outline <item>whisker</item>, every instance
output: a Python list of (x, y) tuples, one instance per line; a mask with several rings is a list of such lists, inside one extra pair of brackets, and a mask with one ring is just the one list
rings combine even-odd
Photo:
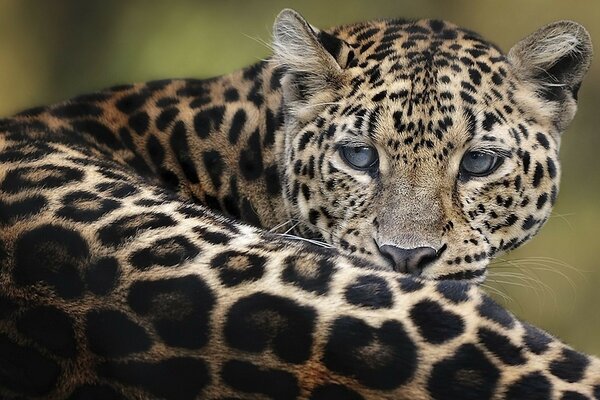
[(505, 301), (514, 302), (514, 299), (500, 290), (492, 286), (487, 285), (481, 282), (480, 286), (487, 290), (492, 292), (499, 296)]
[(544, 272), (553, 273), (561, 277), (568, 282), (570, 290), (575, 294), (577, 286), (573, 278), (561, 270), (561, 268), (566, 268), (577, 273), (578, 276), (582, 278), (584, 275), (580, 269), (562, 261), (547, 257), (529, 257), (513, 261), (509, 260), (499, 260), (490, 270), (490, 272), (499, 269), (504, 270), (509, 269), (513, 269), (523, 274), (529, 274), (534, 276), (539, 287), (544, 289), (548, 293), (548, 297), (552, 298), (555, 311), (559, 309), (562, 303), (558, 303), (558, 296), (554, 288), (550, 285), (545, 283), (544, 279), (540, 279), (538, 272)]
[[(503, 260), (510, 265), (504, 268), (513, 268), (516, 270), (513, 272), (498, 272), (497, 270), (503, 267), (498, 268), (498, 266), (490, 270), (490, 274), (494, 275), (507, 274), (505, 275), (511, 274), (515, 277), (519, 276), (524, 279), (526, 278), (530, 281), (542, 286), (545, 286), (549, 291), (553, 292), (551, 287), (543, 282), (543, 281), (535, 272), (527, 268), (523, 268), (518, 265), (517, 262), (510, 260)], [(536, 276), (532, 278), (526, 275), (526, 274), (531, 272)]]
[[(522, 263), (533, 263), (529, 265), (531, 265), (539, 269), (539, 267), (546, 267), (548, 271), (552, 270), (559, 274), (563, 272), (554, 268), (558, 267), (572, 271), (577, 274), (581, 278), (585, 278), (584, 272), (588, 273), (592, 272), (572, 265), (561, 260), (549, 257), (534, 256), (532, 257), (528, 257), (517, 259), (512, 260), (513, 262)], [(490, 267), (498, 268), (502, 264), (508, 261), (507, 259), (497, 259), (490, 263)], [(566, 279), (570, 279), (567, 275)]]
[(324, 242), (311, 239), (304, 238), (299, 236), (287, 234), (279, 234), (283, 237), (287, 239), (294, 240), (302, 241), (315, 245), (326, 248), (333, 248), (333, 246), (329, 244)]
[(504, 284), (511, 285), (528, 289), (532, 289), (537, 293), (539, 292), (533, 287), (529, 285), (523, 283), (507, 280), (509, 281), (495, 279), (493, 278), (488, 278), (489, 283), (490, 282)]
[(291, 220), (287, 220), (271, 228), (268, 232), (273, 233), (277, 231), (281, 228), (289, 224), (293, 224), (293, 221)]
[(301, 222), (296, 222), (292, 224), (284, 233), (284, 234), (288, 234), (294, 230), (300, 223)]
[(574, 229), (571, 223), (567, 218), (568, 216), (572, 216), (576, 215), (575, 213), (561, 214), (553, 212), (552, 212), (549, 218), (557, 218), (564, 222), (572, 232)]
[(490, 270), (489, 276), (493, 278), (497, 277), (504, 278), (510, 278), (519, 280), (525, 284), (530, 284), (533, 290), (545, 289), (549, 290), (551, 289), (548, 285), (544, 283), (539, 280), (521, 273), (513, 272), (496, 272), (492, 273)]
[(330, 236), (331, 238), (341, 240), (341, 237), (332, 233), (332, 232), (318, 226), (307, 221), (292, 218), (291, 220), (297, 222), (297, 223), (298, 224), (294, 226), (302, 225), (306, 226), (306, 227), (314, 229), (320, 232), (326, 236)]
[(524, 260), (533, 260), (537, 262), (545, 262), (562, 267), (562, 268), (566, 268), (578, 274), (581, 278), (585, 278), (585, 274), (582, 272), (590, 273), (588, 272), (592, 272), (572, 265), (564, 261), (557, 259), (549, 257), (543, 257), (539, 256), (537, 257), (530, 257), (522, 259)]
[[(566, 280), (574, 291), (577, 285), (576, 285), (572, 278), (557, 267), (567, 268), (574, 272), (576, 272), (580, 278), (584, 278), (585, 276), (579, 269), (565, 263), (553, 259), (539, 258), (532, 257), (534, 258), (527, 258), (519, 260), (510, 261), (511, 267), (514, 268), (521, 268), (522, 271), (531, 271), (536, 270), (548, 272), (551, 272), (560, 276)], [(502, 268), (502, 265), (495, 264), (492, 269)], [(509, 260), (505, 260), (507, 263)]]
[[(509, 289), (508, 291), (507, 288), (504, 282), (501, 282), (490, 280), (491, 283), (496, 283), (494, 284), (500, 285), (504, 293), (508, 296)], [(520, 302), (517, 300), (519, 299), (511, 298), (512, 300), (517, 306), (521, 311), (525, 309), (524, 308)]]
[(262, 45), (268, 49), (271, 51), (269, 52), (274, 52), (274, 48), (271, 43), (266, 41), (259, 37), (255, 37), (244, 33), (240, 33), (247, 38), (252, 40)]

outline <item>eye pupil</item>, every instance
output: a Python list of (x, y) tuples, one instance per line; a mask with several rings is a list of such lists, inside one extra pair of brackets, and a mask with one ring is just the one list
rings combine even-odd
[(342, 146), (340, 150), (343, 159), (351, 166), (356, 169), (363, 170), (369, 169), (375, 167), (377, 163), (378, 159), (378, 155), (376, 150), (372, 147), (368, 146)]
[(501, 159), (494, 155), (476, 151), (469, 151), (463, 158), (461, 165), (461, 171), (464, 175), (471, 176), (486, 176), (495, 171), (500, 164)]

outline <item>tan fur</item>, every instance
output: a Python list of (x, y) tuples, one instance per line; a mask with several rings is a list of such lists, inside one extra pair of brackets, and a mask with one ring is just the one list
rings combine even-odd
[[(545, 39), (538, 48), (527, 39), (512, 50), (509, 63), (496, 48), (452, 24), (426, 20), (409, 23), (384, 20), (317, 31), (292, 10), (282, 11), (274, 26), (274, 60), (209, 81), (177, 80), (119, 87), (0, 120), (0, 398), (203, 398), (335, 398), (396, 399), (543, 397), (560, 400), (569, 390), (591, 399), (600, 392), (600, 359), (579, 353), (500, 308), (476, 286), (458, 279), (482, 280), (490, 257), (516, 247), (535, 234), (548, 216), (558, 185), (558, 138), (574, 111), (574, 92), (560, 92), (563, 103), (539, 93), (541, 83), (527, 79), (526, 62), (553, 67), (549, 51), (563, 57), (583, 47), (564, 87), (578, 85), (589, 63), (589, 39), (578, 25), (559, 23), (560, 31), (544, 28), (532, 37)], [(448, 248), (417, 277), (395, 272), (377, 246), (442, 246)], [(503, 152), (505, 161), (492, 175), (475, 179), (460, 179), (461, 159), (473, 148), (485, 153)], [(374, 175), (351, 168), (337, 150), (345, 143), (374, 146), (380, 156), (380, 170)]]

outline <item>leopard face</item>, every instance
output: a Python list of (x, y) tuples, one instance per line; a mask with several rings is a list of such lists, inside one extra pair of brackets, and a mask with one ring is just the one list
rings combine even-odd
[(442, 21), (382, 21), (344, 26), (327, 33), (315, 30), (296, 13), (283, 11), (275, 25), (276, 59), (282, 69), (286, 121), (284, 195), (293, 218), (302, 221), (303, 236), (317, 235), (349, 253), (376, 262), (381, 268), (416, 274), (426, 278), (483, 280), (490, 258), (517, 247), (532, 237), (548, 218), (557, 195), (560, 171), (558, 156), (560, 136), (575, 113), (577, 89), (589, 64), (591, 46), (588, 34), (574, 23), (563, 21), (544, 27), (513, 47), (507, 56), (477, 35)]

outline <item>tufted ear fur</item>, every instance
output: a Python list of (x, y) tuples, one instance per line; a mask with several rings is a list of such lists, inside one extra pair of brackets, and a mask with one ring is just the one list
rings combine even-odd
[(284, 71), (282, 82), (285, 100), (289, 111), (298, 118), (307, 117), (318, 110), (318, 105), (332, 100), (336, 90), (340, 88), (344, 80), (342, 66), (346, 64), (353, 55), (348, 45), (341, 40), (325, 32), (319, 31), (311, 26), (301, 15), (290, 9), (285, 9), (277, 16), (273, 30), (273, 43), (274, 51), (273, 62)]
[(533, 84), (536, 91), (547, 103), (550, 107), (554, 125), (561, 132), (565, 129), (575, 115), (576, 107), (577, 93), (585, 74), (590, 66), (593, 51), (590, 36), (584, 27), (573, 21), (557, 21), (541, 28), (516, 44), (508, 53), (509, 60), (514, 67), (518, 75), (524, 80)]

